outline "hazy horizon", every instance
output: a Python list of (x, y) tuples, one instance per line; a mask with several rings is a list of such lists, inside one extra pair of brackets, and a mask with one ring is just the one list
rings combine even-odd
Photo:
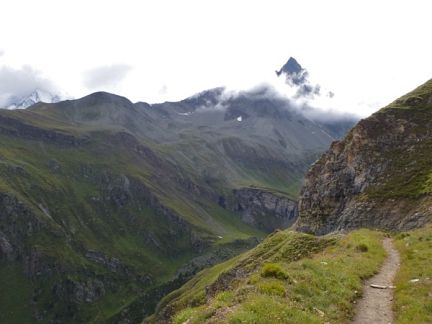
[(97, 91), (107, 91), (128, 97), (133, 101), (158, 102), (180, 100), (203, 90), (223, 86), (233, 90), (246, 90), (262, 84), (270, 85), (282, 93), (286, 91), (274, 74), (292, 55), (309, 71), (311, 81), (336, 94), (333, 99), (316, 98), (311, 105), (321, 108), (348, 112), (366, 116), (429, 79), (432, 74), (432, 67), (428, 62), (432, 54), (432, 49), (428, 42), (428, 16), (431, 5), (424, 1), (405, 2), (401, 1), (362, 2), (278, 1), (239, 1), (233, 2), (167, 1), (125, 1), (120, 4), (113, 1), (76, 1), (72, 3), (47, 0), (38, 2), (5, 0), (2, 5), (4, 16), (0, 23), (1, 32), (0, 43), (0, 100), (12, 95), (18, 96), (35, 87), (76, 98)]

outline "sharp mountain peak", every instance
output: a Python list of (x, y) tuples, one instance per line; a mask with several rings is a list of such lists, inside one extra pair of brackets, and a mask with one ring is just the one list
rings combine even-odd
[(295, 73), (300, 73), (305, 70), (303, 68), (294, 57), (290, 57), (286, 63), (281, 67), (279, 71), (276, 71), (276, 73), (279, 77), (282, 73), (292, 74)]

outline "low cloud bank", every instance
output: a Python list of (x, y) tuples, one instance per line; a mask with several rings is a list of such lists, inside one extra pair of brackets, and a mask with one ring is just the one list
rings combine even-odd
[(7, 66), (2, 66), (0, 69), (0, 108), (5, 108), (14, 103), (30, 95), (36, 91), (40, 91), (57, 95), (59, 92), (58, 88), (49, 80), (42, 75), (41, 73), (30, 66), (24, 66), (20, 68), (15, 68)]
[(197, 111), (202, 111), (210, 109), (216, 109), (221, 110), (225, 109), (237, 99), (241, 97), (258, 100), (262, 99), (266, 99), (278, 102), (278, 106), (300, 114), (313, 121), (321, 122), (325, 123), (335, 121), (358, 121), (362, 116), (346, 112), (347, 105), (344, 101), (343, 96), (339, 96), (332, 91), (312, 80), (308, 71), (302, 67), (295, 59), (290, 58), (286, 64), (278, 71), (265, 75), (262, 81), (252, 82), (247, 85), (230, 85), (199, 93), (191, 98), (196, 98), (193, 100), (200, 100), (200, 105)]
[(299, 114), (313, 121), (321, 122), (356, 121), (360, 119), (360, 116), (335, 109), (331, 107), (331, 103), (333, 96), (327, 95), (322, 99), (322, 95), (316, 95), (299, 96), (298, 93), (299, 86), (287, 86), (285, 83), (282, 88), (278, 85), (267, 83), (262, 83), (245, 90), (241, 90), (229, 88), (219, 88), (199, 93), (187, 100), (199, 100), (200, 106), (195, 110), (198, 112), (212, 110), (225, 110), (238, 99), (246, 99), (255, 101), (262, 100), (269, 100), (275, 102), (282, 109), (286, 109)]

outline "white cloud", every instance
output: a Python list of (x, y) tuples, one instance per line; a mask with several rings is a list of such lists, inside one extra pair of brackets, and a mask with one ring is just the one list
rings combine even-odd
[[(399, 0), (328, 1), (316, 0), (301, 1), (269, 0), (208, 1), (194, 0), (123, 1), (105, 0), (86, 1), (78, 0), (70, 2), (51, 0), (34, 1), (16, 0), (3, 0), (1, 10), (8, 13), (0, 20), (1, 47), (8, 53), (2, 59), (12, 66), (27, 64), (36, 67), (75, 97), (85, 95), (90, 91), (83, 83), (83, 75), (89, 70), (119, 62), (125, 63), (132, 68), (124, 79), (109, 86), (109, 90), (128, 97), (134, 101), (154, 102), (180, 99), (202, 90), (225, 85), (243, 89), (264, 81), (291, 56), (297, 58), (319, 84), (333, 91), (341, 109), (367, 114), (430, 78), (432, 74), (432, 46), (428, 43), (432, 2), (420, 0), (405, 1)], [(377, 102), (379, 107), (367, 108)], [(20, 17), (20, 23), (16, 24), (16, 17)], [(168, 91), (159, 91), (165, 86)]]
[(16, 98), (26, 97), (36, 90), (40, 90), (55, 94), (59, 94), (59, 91), (55, 85), (49, 80), (43, 76), (40, 72), (29, 66), (24, 66), (19, 68), (15, 68), (8, 66), (2, 66), (0, 69), (0, 107), (5, 107)]
[(89, 89), (94, 90), (98, 90), (115, 89), (125, 78), (130, 71), (131, 67), (127, 65), (123, 64), (114, 64), (112, 65), (100, 66), (92, 69), (85, 72), (84, 77), (84, 85)]

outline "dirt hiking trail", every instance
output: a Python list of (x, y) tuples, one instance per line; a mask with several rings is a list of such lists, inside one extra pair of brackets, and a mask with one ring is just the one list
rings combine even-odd
[[(382, 267), (378, 273), (364, 283), (363, 290), (363, 295), (361, 299), (357, 301), (355, 313), (356, 314), (352, 323), (363, 324), (386, 324), (393, 323), (393, 313), (392, 309), (393, 295), (393, 280), (400, 264), (400, 257), (398, 252), (394, 247), (391, 239), (386, 237), (383, 241), (383, 246), (387, 254), (387, 256)], [(375, 288), (370, 285), (375, 285)]]

